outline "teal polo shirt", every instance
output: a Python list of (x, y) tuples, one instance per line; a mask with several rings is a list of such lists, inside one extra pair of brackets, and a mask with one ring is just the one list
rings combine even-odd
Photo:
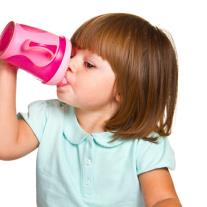
[(112, 133), (108, 132), (92, 133), (90, 134), (83, 130), (79, 124), (76, 117), (74, 108), (57, 100), (44, 100), (34, 102), (29, 105), (27, 113), (20, 113), (16, 116), (20, 119), (23, 118), (32, 129), (40, 143), (38, 148), (37, 159), (36, 177), (37, 191), (37, 206), (40, 207), (137, 207), (144, 207), (143, 197), (139, 181), (137, 176), (142, 173), (158, 168), (166, 167), (170, 169), (174, 169), (175, 165), (174, 153), (167, 138), (160, 137), (158, 145), (141, 139), (129, 140), (128, 141), (119, 139), (114, 142), (109, 143), (112, 139)]

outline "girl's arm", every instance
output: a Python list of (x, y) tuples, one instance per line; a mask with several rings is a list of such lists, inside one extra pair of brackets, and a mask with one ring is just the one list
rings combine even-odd
[(172, 198), (164, 200), (163, 200), (159, 202), (152, 206), (155, 207), (181, 207), (181, 205), (178, 199), (176, 198)]
[(18, 120), (16, 117), (16, 85), (17, 69), (12, 66), (0, 61), (0, 160), (9, 160), (16, 159), (32, 151), (38, 146), (38, 142), (35, 136), (29, 126), (22, 120)]
[(160, 168), (162, 169), (158, 169), (147, 172), (139, 175), (139, 179), (144, 196), (145, 204), (148, 207), (180, 207), (182, 206), (177, 195), (175, 190), (174, 185), (169, 172), (167, 168)]

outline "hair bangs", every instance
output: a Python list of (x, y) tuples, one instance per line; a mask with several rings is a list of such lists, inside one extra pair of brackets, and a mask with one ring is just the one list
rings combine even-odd
[(104, 32), (104, 28), (98, 27), (100, 28), (94, 27), (93, 21), (91, 22), (87, 22), (78, 29), (74, 34), (71, 39), (72, 45), (75, 47), (82, 49), (86, 49), (91, 51), (95, 53), (104, 58), (108, 57), (106, 52), (107, 50), (106, 48), (108, 44), (106, 44), (108, 35), (105, 34), (109, 32), (106, 29)]
[[(78, 28), (71, 38), (71, 41), (74, 47), (91, 50), (90, 51), (97, 54), (108, 61), (111, 64), (113, 71), (115, 68), (113, 63), (116, 62), (116, 64), (123, 60), (121, 53), (125, 47), (123, 44), (125, 44), (123, 40), (124, 38), (122, 37), (126, 36), (126, 32), (123, 26), (123, 22), (109, 19), (111, 21), (106, 21), (106, 15), (101, 15), (86, 22), (80, 27)], [(116, 29), (114, 29), (115, 24), (116, 25)]]

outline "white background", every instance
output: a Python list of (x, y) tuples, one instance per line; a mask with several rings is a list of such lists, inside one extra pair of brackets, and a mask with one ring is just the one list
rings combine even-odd
[[(142, 0), (90, 0), (92, 1), (78, 0), (73, 1), (67, 0), (50, 1), (48, 0), (20, 0), (16, 1), (10, 0), (0, 0), (0, 32), (10, 20), (41, 28), (54, 33), (67, 36), (69, 38), (78, 26), (88, 19), (101, 13), (114, 12), (127, 12), (136, 14), (145, 18), (154, 24), (169, 31), (173, 37), (177, 48), (179, 63), (179, 89), (178, 100), (172, 133), (170, 140), (176, 155), (176, 169), (172, 174), (177, 191), (183, 206), (189, 207), (206, 206), (207, 164), (207, 142), (206, 127), (207, 106), (206, 91), (207, 87), (206, 74), (207, 66), (206, 62), (207, 58), (206, 48), (207, 28), (207, 19), (205, 2), (200, 0), (189, 1), (181, 0)], [(35, 188), (35, 174), (36, 150), (30, 154), (18, 160), (6, 162), (0, 160), (0, 207), (36, 207)], [(55, 87), (44, 85), (27, 73), (20, 71), (18, 75), (17, 102), (17, 111), (26, 111), (29, 103), (34, 100), (56, 98), (56, 92)]]

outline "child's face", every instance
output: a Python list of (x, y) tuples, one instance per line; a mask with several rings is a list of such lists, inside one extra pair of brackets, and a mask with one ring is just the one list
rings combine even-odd
[(78, 108), (91, 110), (101, 108), (109, 105), (115, 101), (115, 95), (113, 88), (115, 80), (115, 75), (109, 63), (105, 60), (104, 60), (99, 56), (93, 53), (88, 50), (78, 49), (73, 49), (72, 56), (70, 61), (68, 70), (67, 71), (65, 77), (68, 83), (67, 85), (57, 87), (57, 95), (60, 100), (68, 104)]

